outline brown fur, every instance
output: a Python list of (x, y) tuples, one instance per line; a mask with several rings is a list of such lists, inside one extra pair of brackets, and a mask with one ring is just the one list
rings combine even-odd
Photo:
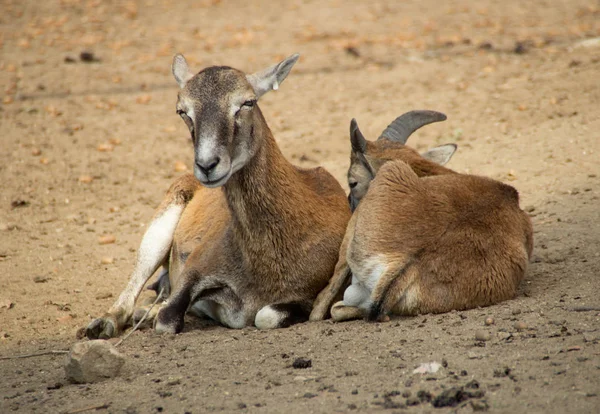
[[(533, 247), (533, 233), (530, 219), (519, 207), (518, 193), (513, 187), (488, 178), (456, 173), (422, 157), (413, 150), (401, 144), (382, 139), (368, 144), (364, 153), (353, 153), (349, 176), (358, 181), (368, 179), (366, 171), (370, 170), (376, 175), (350, 221), (343, 245), (348, 247), (342, 251), (332, 280), (316, 301), (311, 320), (321, 319), (348, 277), (347, 267), (362, 283), (373, 284), (367, 300), (357, 307), (345, 305), (345, 301), (336, 303), (330, 311), (335, 320), (343, 320), (362, 316), (376, 321), (390, 313), (405, 315), (424, 313), (438, 313), (490, 305), (514, 297), (524, 276)], [(379, 272), (375, 280), (368, 281), (371, 272)], [(346, 293), (357, 292), (354, 286)]]

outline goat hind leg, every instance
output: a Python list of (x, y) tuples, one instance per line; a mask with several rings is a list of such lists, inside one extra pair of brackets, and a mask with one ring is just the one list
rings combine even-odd
[(330, 308), (349, 284), (352, 273), (347, 261), (346, 254), (349, 241), (352, 240), (354, 234), (355, 216), (352, 216), (348, 224), (346, 234), (340, 248), (339, 258), (333, 275), (326, 286), (318, 295), (314, 302), (312, 310), (309, 317), (309, 321), (318, 321), (326, 318)]

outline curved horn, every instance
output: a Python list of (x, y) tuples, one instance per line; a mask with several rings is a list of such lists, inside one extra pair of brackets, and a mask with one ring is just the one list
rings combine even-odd
[(427, 110), (416, 110), (405, 113), (394, 120), (382, 133), (378, 139), (387, 139), (404, 144), (413, 132), (425, 125), (436, 122), (440, 122), (446, 120), (447, 118), (445, 114), (439, 112)]

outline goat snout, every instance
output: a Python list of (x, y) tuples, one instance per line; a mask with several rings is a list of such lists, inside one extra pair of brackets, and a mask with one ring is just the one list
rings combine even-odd
[(211, 176), (209, 175), (215, 170), (218, 165), (220, 161), (220, 157), (212, 157), (212, 158), (200, 160), (196, 159), (195, 163), (197, 167), (207, 178)]

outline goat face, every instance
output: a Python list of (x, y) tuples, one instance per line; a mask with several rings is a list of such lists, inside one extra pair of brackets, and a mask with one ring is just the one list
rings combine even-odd
[(174, 76), (181, 89), (178, 95), (177, 112), (188, 126), (194, 146), (194, 175), (206, 187), (218, 187), (224, 185), (233, 174), (244, 166), (256, 154), (261, 143), (257, 141), (260, 134), (255, 133), (254, 129), (262, 115), (256, 103), (263, 94), (278, 87), (285, 78), (299, 57), (294, 55), (278, 64), (265, 70), (252, 75), (247, 75), (240, 71), (229, 67), (209, 67), (194, 75), (190, 72), (184, 57), (176, 54), (172, 68)]
[(387, 127), (376, 141), (367, 141), (358, 127), (356, 120), (352, 120), (350, 127), (350, 137), (352, 148), (350, 166), (348, 172), (348, 182), (350, 189), (348, 199), (353, 212), (367, 192), (370, 184), (380, 167), (388, 161), (393, 160), (403, 160), (412, 167), (419, 176), (436, 174), (446, 172), (436, 168), (431, 163), (442, 166), (448, 162), (457, 148), (455, 144), (443, 145), (432, 149), (422, 154), (405, 145), (407, 139), (415, 131), (421, 127), (430, 123), (442, 121), (446, 119), (445, 115), (434, 111), (411, 111), (400, 116)]

